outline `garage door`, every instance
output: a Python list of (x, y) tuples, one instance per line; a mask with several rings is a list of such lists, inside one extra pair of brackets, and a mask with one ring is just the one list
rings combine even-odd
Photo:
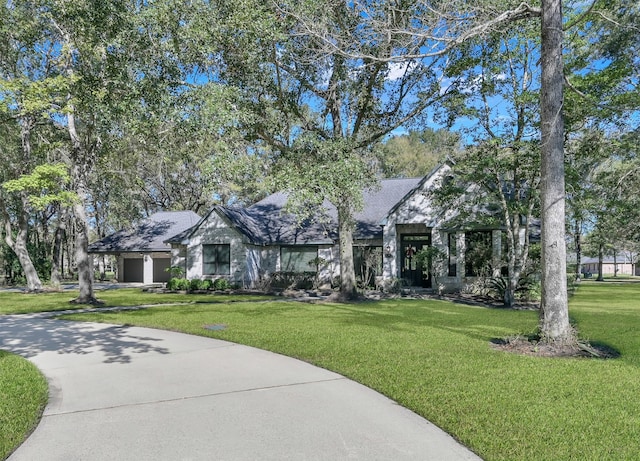
[(137, 282), (141, 283), (144, 281), (143, 276), (143, 258), (135, 259), (130, 259), (128, 258), (123, 260), (123, 282)]
[(162, 282), (166, 282), (170, 279), (171, 275), (166, 269), (170, 268), (171, 258), (153, 258), (153, 282), (156, 283)]

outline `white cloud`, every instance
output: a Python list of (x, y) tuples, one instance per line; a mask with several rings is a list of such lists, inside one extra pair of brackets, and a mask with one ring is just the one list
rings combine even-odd
[(406, 71), (411, 70), (417, 66), (416, 62), (403, 63), (401, 62), (393, 62), (388, 64), (388, 74), (386, 79), (390, 81), (394, 81), (399, 79), (403, 77)]

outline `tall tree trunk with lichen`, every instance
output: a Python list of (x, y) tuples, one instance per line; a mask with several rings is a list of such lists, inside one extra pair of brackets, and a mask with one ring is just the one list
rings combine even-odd
[(348, 201), (337, 205), (338, 215), (339, 239), (340, 267), (340, 298), (343, 300), (350, 300), (357, 297), (357, 290), (355, 276), (353, 253), (353, 237), (354, 223), (353, 214)]
[(63, 275), (63, 243), (66, 232), (66, 228), (67, 212), (66, 207), (58, 206), (58, 222), (54, 233), (52, 253), (51, 282), (52, 287), (57, 289), (61, 286)]
[(73, 302), (83, 304), (93, 304), (97, 302), (93, 288), (93, 270), (91, 258), (88, 253), (89, 235), (89, 226), (85, 208), (88, 201), (89, 193), (87, 183), (87, 174), (90, 169), (92, 152), (88, 152), (89, 147), (83, 146), (76, 128), (76, 120), (73, 104), (69, 103), (69, 111), (67, 115), (67, 126), (72, 145), (72, 184), (78, 198), (73, 207), (75, 219), (75, 257), (78, 273), (79, 295)]
[(5, 242), (15, 254), (22, 268), (26, 281), (28, 291), (40, 291), (42, 288), (42, 283), (27, 248), (27, 244), (29, 227), (28, 221), (29, 217), (26, 210), (27, 204), (27, 199), (25, 194), (21, 192), (20, 199), (22, 206), (18, 213), (17, 231), (14, 238), (14, 230), (11, 224), (9, 213), (7, 211), (4, 200), (0, 199), (0, 205), (2, 212), (4, 223), (5, 236), (4, 238)]
[(573, 342), (575, 338), (569, 322), (566, 277), (565, 214), (564, 151), (563, 94), (563, 58), (562, 53), (563, 39), (562, 0), (542, 0), (541, 43), (542, 52), (541, 61), (542, 70), (541, 91), (541, 131), (542, 135), (541, 156), (541, 216), (542, 220), (541, 233), (542, 255), (542, 296), (540, 314), (540, 333), (543, 341), (557, 343)]

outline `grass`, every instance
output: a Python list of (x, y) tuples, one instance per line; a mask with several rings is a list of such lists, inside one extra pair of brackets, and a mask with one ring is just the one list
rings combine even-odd
[[(129, 289), (116, 289), (96, 291), (97, 298), (105, 303), (101, 307), (129, 306), (180, 303), (223, 303), (243, 301), (251, 301), (272, 299), (272, 297), (249, 295), (231, 295), (214, 293), (210, 294), (188, 294), (143, 292), (139, 289), (133, 288)], [(81, 309), (97, 306), (72, 304), (68, 302), (77, 297), (78, 291), (71, 291), (35, 293), (0, 292), (0, 314), (18, 314), (49, 311), (56, 311), (72, 309)]]
[[(540, 358), (519, 356), (493, 350), (490, 346), (491, 339), (534, 332), (537, 322), (537, 312), (478, 308), (441, 301), (397, 300), (351, 304), (309, 304), (279, 301), (220, 303), (196, 303), (180, 306), (161, 306), (130, 312), (78, 314), (64, 317), (82, 320), (132, 324), (180, 331), (238, 342), (296, 357), (340, 373), (379, 391), (438, 425), (487, 460), (601, 460), (640, 459), (640, 323), (640, 284), (583, 282), (571, 301), (570, 313), (583, 338), (616, 350), (621, 357), (609, 360)], [(226, 324), (226, 330), (210, 331), (202, 328), (208, 324)], [(147, 296), (137, 296), (146, 303)]]
[(48, 390), (46, 380), (33, 364), (23, 358), (0, 350), (0, 459), (4, 459), (22, 442), (35, 426), (47, 401)]

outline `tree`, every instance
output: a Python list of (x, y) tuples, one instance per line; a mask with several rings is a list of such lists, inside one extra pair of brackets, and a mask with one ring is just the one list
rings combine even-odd
[(456, 221), (461, 226), (469, 226), (469, 221), (479, 225), (503, 228), (506, 245), (506, 257), (504, 261), (507, 270), (504, 293), (504, 306), (513, 306), (517, 289), (528, 267), (530, 242), (529, 238), (539, 206), (538, 186), (540, 181), (539, 144), (536, 139), (539, 120), (538, 100), (539, 74), (534, 57), (539, 54), (539, 44), (531, 28), (520, 26), (505, 27), (502, 31), (471, 41), (463, 50), (455, 50), (446, 75), (458, 76), (439, 116), (450, 124), (460, 119), (467, 121), (466, 133), (475, 143), (453, 157), (452, 173), (454, 180), (443, 184), (433, 195), (442, 210), (455, 210), (458, 214)]
[(174, 3), (159, 1), (152, 4), (123, 0), (96, 1), (86, 0), (71, 2), (60, 0), (38, 0), (33, 6), (33, 14), (42, 21), (42, 35), (52, 46), (52, 61), (58, 74), (68, 86), (64, 93), (65, 109), (55, 112), (54, 120), (67, 137), (67, 160), (70, 167), (72, 187), (78, 198), (73, 207), (75, 237), (75, 258), (78, 271), (79, 295), (75, 303), (96, 303), (92, 282), (93, 268), (88, 252), (90, 228), (87, 212), (90, 208), (92, 179), (100, 160), (115, 153), (110, 149), (112, 141), (124, 133), (129, 125), (135, 104), (144, 105), (152, 114), (163, 94), (184, 88), (183, 74), (170, 33), (181, 23), (180, 16), (187, 8), (166, 8)]
[(460, 139), (459, 135), (443, 129), (437, 130), (427, 128), (419, 131), (415, 129), (406, 134), (394, 136), (386, 140), (379, 148), (380, 165), (383, 176), (388, 178), (399, 177), (420, 177), (426, 175), (449, 156), (455, 156), (460, 149)]
[(152, 114), (147, 114), (144, 107), (138, 108), (139, 114), (137, 120), (129, 123), (129, 128), (117, 142), (119, 150), (128, 154), (107, 160), (111, 164), (104, 169), (115, 171), (128, 183), (129, 197), (147, 215), (159, 210), (191, 210), (197, 213), (206, 213), (215, 203), (230, 204), (242, 202), (254, 202), (264, 197), (266, 164), (260, 151), (253, 149), (237, 130), (233, 111), (226, 105), (228, 98), (225, 87), (215, 82), (209, 82), (162, 99), (157, 110)]
[[(542, 154), (541, 171), (543, 271), (542, 309), (540, 327), (543, 339), (553, 342), (572, 341), (568, 320), (568, 308), (565, 282), (564, 203), (563, 146), (564, 137), (562, 108), (564, 79), (562, 47), (563, 43), (563, 13), (560, 0), (543, 1), (539, 9), (525, 3), (485, 2), (476, 5), (455, 1), (439, 4), (418, 0), (391, 4), (360, 1), (348, 3), (362, 18), (361, 30), (373, 37), (376, 32), (385, 31), (392, 33), (401, 30), (403, 35), (390, 35), (396, 40), (388, 40), (393, 49), (386, 61), (402, 63), (409, 60), (430, 59), (463, 47), (474, 37), (484, 37), (493, 31), (499, 31), (506, 25), (533, 18), (542, 18), (540, 33), (541, 43), (541, 144)], [(638, 32), (631, 25), (638, 6), (626, 1), (603, 3), (604, 11), (598, 9), (599, 3), (588, 5), (576, 2), (565, 27), (588, 28), (595, 23), (601, 28), (585, 43), (595, 43), (600, 36), (607, 36), (608, 31), (621, 25), (626, 29), (624, 33), (614, 33), (615, 41), (606, 40), (608, 56), (612, 56), (612, 50), (624, 50), (629, 48), (617, 48), (618, 44), (637, 40)], [(306, 20), (305, 30), (322, 39), (335, 50), (340, 50), (343, 56), (354, 58), (381, 59), (354, 48), (348, 40), (339, 40), (327, 33), (325, 25)], [(605, 67), (615, 65), (615, 60), (599, 62)], [(583, 75), (592, 74), (593, 68), (584, 67)], [(398, 15), (406, 19), (402, 23), (393, 22)], [(634, 85), (634, 80), (627, 79), (626, 87)], [(409, 11), (412, 17), (401, 16)], [(603, 21), (594, 19), (602, 16)], [(610, 11), (616, 12), (612, 18)]]
[[(613, 164), (618, 164), (616, 170), (621, 171), (623, 164), (633, 156), (633, 143), (624, 143), (624, 139), (638, 127), (638, 121), (634, 114), (640, 106), (640, 101), (636, 76), (640, 69), (640, 58), (626, 51), (638, 46), (640, 41), (635, 26), (640, 8), (635, 1), (619, 0), (611, 2), (598, 2), (589, 6), (588, 15), (577, 16), (568, 29), (568, 42), (571, 52), (565, 59), (565, 85), (567, 89), (565, 97), (565, 145), (568, 218), (569, 233), (572, 233), (577, 257), (575, 272), (576, 280), (580, 278), (581, 239), (587, 230), (596, 228), (600, 219), (609, 220), (612, 213), (602, 213), (604, 203), (608, 201), (613, 187), (620, 199), (626, 200), (634, 197), (633, 192), (620, 193), (615, 180), (605, 185), (603, 172), (610, 170)], [(621, 222), (615, 229), (625, 228)], [(625, 212), (630, 213), (634, 207), (629, 207)], [(596, 233), (589, 236), (593, 240)], [(627, 185), (633, 182), (622, 181)], [(583, 21), (584, 26), (577, 27)]]
[(540, 334), (544, 341), (557, 343), (574, 342), (575, 337), (569, 321), (566, 275), (565, 210), (564, 139), (563, 96), (564, 79), (562, 46), (563, 48), (563, 17), (561, 0), (542, 0), (541, 33), (541, 95), (540, 99), (541, 115), (541, 222), (542, 296), (540, 310)]
[[(7, 181), (3, 184), (3, 188), (10, 193), (19, 193), (22, 197), (26, 194), (28, 203), (34, 210), (42, 210), (48, 207), (53, 207), (53, 213), (60, 215), (60, 210), (72, 206), (76, 199), (75, 194), (65, 189), (69, 182), (69, 175), (64, 164), (44, 164), (36, 166), (32, 173), (23, 175), (16, 179)], [(51, 278), (53, 287), (59, 287), (60, 281), (61, 237), (60, 233), (56, 232), (53, 248)], [(35, 289), (27, 283), (30, 290)], [(58, 218), (64, 220), (64, 215)]]
[[(51, 123), (49, 115), (53, 107), (65, 110), (62, 95), (68, 87), (68, 82), (55, 71), (54, 58), (55, 45), (40, 34), (45, 24), (41, 17), (33, 14), (33, 5), (28, 2), (11, 2), (0, 5), (0, 120), (3, 125), (4, 153), (7, 164), (3, 175), (5, 180), (14, 180), (23, 175), (29, 174), (48, 156), (53, 161), (53, 154), (44, 150), (56, 141), (46, 127)], [(15, 253), (25, 274), (28, 289), (37, 291), (43, 286), (28, 250), (29, 228), (33, 218), (27, 188), (14, 188), (11, 197), (0, 197), (0, 207), (4, 220), (5, 240)]]
[[(238, 97), (235, 102), (245, 116), (240, 120), (248, 135), (274, 151), (275, 185), (289, 191), (291, 208), (298, 211), (320, 207), (325, 199), (337, 207), (340, 255), (341, 294), (345, 299), (357, 295), (353, 257), (354, 214), (362, 205), (362, 190), (375, 184), (374, 159), (370, 148), (398, 127), (418, 119), (436, 101), (442, 97), (436, 71), (437, 60), (427, 63), (409, 60), (399, 66), (386, 63), (392, 50), (386, 35), (375, 38), (362, 35), (361, 17), (357, 10), (338, 0), (316, 4), (295, 2), (273, 4), (246, 0), (242, 2), (219, 2), (209, 13), (207, 27), (218, 41), (224, 36), (221, 57), (223, 68), (218, 79), (237, 90)], [(317, 22), (325, 27), (328, 39), (319, 38), (305, 30), (305, 21)], [(350, 58), (334, 48), (333, 43), (347, 43), (357, 52), (372, 58)]]

